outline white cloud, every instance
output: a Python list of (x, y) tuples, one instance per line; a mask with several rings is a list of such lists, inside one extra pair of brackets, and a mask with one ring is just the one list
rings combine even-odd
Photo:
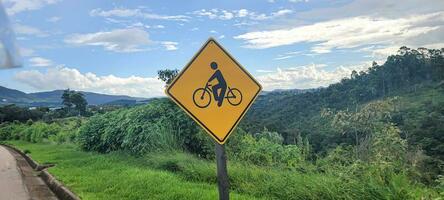
[(257, 71), (256, 69), (256, 72), (263, 73), (270, 73), (275, 71), (269, 70), (258, 69)]
[(179, 48), (177, 47), (178, 43), (176, 42), (169, 41), (165, 41), (160, 43), (165, 47), (166, 50), (171, 51), (176, 50)]
[(36, 10), (50, 4), (54, 4), (60, 1), (61, 0), (3, 0), (3, 2), (8, 13), (8, 14), (12, 15), (25, 11)]
[(225, 37), (225, 35), (221, 35), (217, 38), (220, 39), (226, 38)]
[(327, 53), (336, 48), (340, 49), (360, 47), (366, 45), (382, 45), (387, 46), (406, 45), (415, 38), (420, 37), (427, 37), (428, 34), (443, 28), (444, 22), (444, 12), (437, 12), (429, 14), (417, 15), (393, 19), (363, 16), (333, 20), (295, 27), (288, 29), (281, 29), (269, 31), (259, 31), (251, 32), (236, 36), (235, 39), (245, 40), (246, 44), (245, 47), (261, 49), (301, 43), (312, 43), (311, 51), (317, 53)]
[(349, 77), (353, 69), (354, 70), (361, 71), (368, 68), (370, 66), (370, 62), (356, 66), (347, 66), (349, 67), (342, 66), (338, 67), (331, 71), (324, 69), (327, 65), (323, 64), (318, 65), (314, 64), (306, 66), (301, 66), (293, 68), (284, 68), (286, 69), (278, 68), (275, 72), (267, 70), (259, 71), (258, 72), (268, 73), (267, 74), (258, 76), (257, 80), (261, 83), (265, 90), (284, 89), (290, 89), (295, 88), (302, 89), (315, 88), (323, 86), (327, 86), (331, 84), (339, 81), (345, 77)]
[(394, 19), (404, 16), (432, 13), (442, 11), (444, 7), (444, 1), (440, 0), (427, 0), (427, 4), (419, 0), (403, 0), (401, 4), (398, 0), (358, 0), (354, 0), (346, 3), (338, 4), (333, 3), (322, 8), (310, 10), (298, 13), (298, 18), (302, 19), (306, 19), (311, 21), (316, 20), (327, 20), (360, 16), (368, 16), (384, 18), (390, 18)]
[(14, 24), (13, 28), (15, 33), (18, 35), (25, 35), (34, 36), (43, 37), (47, 37), (49, 34), (37, 28), (31, 26), (20, 24)]
[(247, 18), (251, 20), (258, 20), (256, 21), (271, 19), (284, 16), (293, 13), (293, 11), (288, 9), (284, 9), (273, 12), (268, 15), (263, 13), (260, 14), (252, 11), (246, 10), (248, 9), (232, 10), (231, 11), (220, 9), (209, 9), (211, 10), (204, 9), (203, 9), (192, 12), (192, 14), (202, 17), (207, 17), (210, 19), (228, 20), (235, 19), (235, 18), (240, 19)]
[(237, 17), (241, 17), (240, 18), (248, 16), (248, 12), (249, 13), (247, 9), (240, 9), (239, 11), (238, 9), (237, 16)]
[(163, 83), (155, 77), (141, 77), (137, 76), (123, 77), (117, 77), (113, 75), (99, 76), (93, 73), (82, 73), (75, 69), (61, 66), (59, 67), (49, 68), (44, 72), (33, 70), (21, 71), (16, 74), (14, 78), (18, 81), (39, 90), (47, 90), (64, 89), (68, 88), (76, 90), (88, 91), (116, 95), (126, 95), (138, 97), (149, 97), (164, 96), (163, 89)]
[(282, 9), (284, 10), (280, 10), (271, 14), (273, 16), (277, 16), (275, 17), (282, 16), (293, 13), (293, 11), (288, 9)]
[(149, 38), (149, 34), (145, 31), (141, 29), (137, 28), (129, 28), (127, 29), (116, 29), (111, 31), (82, 34), (75, 34), (68, 37), (65, 40), (66, 43), (77, 45), (103, 46), (105, 50), (117, 52), (134, 52), (147, 50), (147, 46), (152, 43)]
[(234, 14), (230, 12), (223, 10), (222, 9), (222, 13), (221, 17), (220, 15), (221, 19), (225, 20), (229, 20), (233, 18), (234, 16)]
[(283, 54), (279, 55), (275, 58), (273, 59), (276, 60), (282, 60), (291, 58), (302, 53), (301, 51), (290, 51), (292, 52), (287, 52)]
[(273, 59), (276, 60), (282, 60), (291, 58), (294, 56), (288, 55), (281, 55)]
[(94, 9), (90, 11), (90, 15), (92, 16), (111, 17), (122, 17), (120, 18), (129, 17), (137, 17), (147, 19), (161, 20), (182, 21), (188, 21), (189, 17), (184, 15), (162, 15), (145, 12), (140, 9), (135, 9), (117, 8), (110, 10), (103, 10), (99, 8), (100, 9)]
[(60, 21), (61, 18), (56, 16), (54, 16), (47, 19), (48, 22), (53, 22), (54, 23)]
[(39, 57), (33, 57), (29, 59), (30, 63), (31, 66), (40, 67), (46, 67), (54, 65), (52, 64), (54, 63), (50, 60), (45, 58)]

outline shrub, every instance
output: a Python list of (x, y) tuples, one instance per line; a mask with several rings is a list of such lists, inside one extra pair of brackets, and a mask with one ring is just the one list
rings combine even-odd
[(135, 154), (141, 154), (152, 151), (186, 150), (206, 157), (208, 153), (205, 148), (205, 144), (209, 144), (209, 141), (200, 137), (196, 124), (181, 110), (168, 99), (161, 99), (150, 102), (149, 104), (128, 109), (123, 109), (91, 117), (89, 121), (79, 129), (79, 142), (81, 147), (86, 150), (91, 150), (105, 153), (118, 150), (125, 150)]
[[(285, 145), (279, 144), (284, 140), (281, 140), (274, 134), (265, 133), (267, 134), (259, 134), (260, 136), (258, 139), (248, 134), (243, 135), (238, 145), (242, 148), (238, 148), (236, 152), (232, 152), (235, 158), (241, 161), (249, 162), (256, 165), (263, 166), (281, 166), (287, 168), (294, 169), (299, 167), (304, 163), (304, 159), (299, 148), (295, 145)], [(273, 137), (263, 137), (264, 135), (271, 136)], [(272, 138), (270, 140), (266, 138)]]
[(34, 122), (31, 120), (29, 120), (25, 123), (13, 122), (15, 123), (5, 123), (0, 126), (0, 140), (22, 140), (36, 143), (37, 142), (41, 142), (48, 139), (57, 143), (72, 142), (76, 141), (77, 132), (77, 128), (81, 125), (81, 120), (77, 118), (73, 118), (69, 119), (65, 119), (56, 121), (52, 123), (47, 123), (40, 121)]
[(5, 123), (0, 126), (0, 141), (3, 140), (9, 140), (20, 139), (23, 131), (25, 130), (27, 126), (23, 124), (16, 122), (12, 123)]

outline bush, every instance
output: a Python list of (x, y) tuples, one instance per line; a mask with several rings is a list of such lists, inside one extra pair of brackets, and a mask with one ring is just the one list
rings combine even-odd
[(103, 153), (119, 150), (123, 150), (128, 151), (134, 154), (142, 154), (146, 152), (157, 151), (180, 150), (187, 150), (196, 154), (206, 157), (208, 153), (205, 148), (205, 144), (209, 144), (209, 140), (201, 138), (198, 134), (200, 134), (196, 125), (187, 115), (168, 99), (161, 99), (150, 102), (149, 104), (128, 109), (122, 109), (104, 114), (91, 117), (88, 123), (81, 127), (79, 133), (79, 141), (80, 145), (83, 149), (97, 151)]
[(238, 160), (251, 163), (256, 165), (263, 166), (278, 166), (287, 168), (291, 169), (295, 169), (302, 166), (304, 159), (299, 148), (295, 145), (282, 145), (282, 137), (279, 138), (277, 133), (271, 133), (265, 130), (263, 133), (257, 134), (256, 138), (251, 135), (247, 134), (243, 135), (238, 144), (239, 148), (234, 152), (232, 152), (234, 157)]
[(12, 122), (14, 123), (5, 123), (0, 126), (0, 141), (3, 140), (11, 140), (20, 139), (21, 137), (22, 132), (26, 129), (27, 125), (16, 122)]
[(40, 121), (34, 122), (31, 120), (29, 120), (25, 123), (14, 122), (12, 123), (5, 123), (0, 126), (0, 141), (5, 140), (22, 140), (31, 142), (35, 143), (37, 142), (41, 142), (45, 140), (49, 140), (58, 143), (73, 142), (76, 140), (78, 127), (81, 125), (82, 121), (77, 118), (68, 118), (61, 120), (55, 121), (51, 123), (47, 123)]
[(56, 135), (60, 130), (60, 126), (54, 123), (49, 124), (42, 122), (35, 122), (24, 130), (23, 129), (22, 137), (19, 139), (23, 139), (27, 141), (36, 143), (37, 142), (41, 142), (46, 139), (47, 139), (51, 136)]

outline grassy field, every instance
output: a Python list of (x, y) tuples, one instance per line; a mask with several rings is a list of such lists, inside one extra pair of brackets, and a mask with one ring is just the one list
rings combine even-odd
[[(93, 200), (98, 199), (188, 199), (217, 199), (218, 195), (216, 185), (203, 182), (192, 182), (184, 180), (181, 176), (166, 170), (155, 169), (146, 158), (137, 158), (117, 153), (102, 155), (96, 153), (84, 152), (77, 150), (76, 146), (70, 145), (36, 144), (18, 141), (8, 142), (23, 150), (29, 150), (31, 157), (40, 163), (56, 163), (55, 167), (48, 170), (69, 188), (83, 199)], [(233, 199), (259, 199), (246, 195), (242, 195), (232, 192), (231, 195)]]
[[(7, 141), (22, 150), (29, 150), (32, 158), (41, 163), (53, 163), (57, 165), (48, 170), (83, 199), (217, 199), (217, 190), (215, 172), (215, 164), (211, 161), (203, 160), (186, 153), (156, 153), (138, 157), (120, 152), (105, 154), (81, 151), (74, 145), (66, 144), (34, 143), (19, 141)], [(395, 177), (393, 184), (386, 185), (376, 182), (374, 178), (366, 179), (343, 178), (323, 173), (316, 173), (280, 170), (273, 168), (259, 167), (252, 165), (247, 166), (236, 162), (230, 162), (228, 167), (232, 191), (230, 196), (234, 199), (368, 199), (409, 199), (413, 196), (419, 197), (432, 191), (425, 188), (406, 184), (403, 176)]]

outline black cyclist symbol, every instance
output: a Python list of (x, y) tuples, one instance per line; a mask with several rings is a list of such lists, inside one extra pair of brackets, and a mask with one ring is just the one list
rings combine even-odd
[[(221, 72), (218, 68), (217, 62), (212, 62), (210, 65), (213, 70), (215, 70), (214, 74), (210, 77), (205, 86), (206, 87), (196, 89), (193, 94), (193, 101), (196, 106), (200, 108), (204, 108), (208, 107), (212, 100), (212, 95), (217, 103), (218, 107), (221, 107), (224, 99), (227, 99), (229, 103), (233, 106), (239, 105), (242, 101), (242, 93), (237, 89), (228, 87), (226, 82)], [(217, 84), (213, 85), (209, 83), (215, 79), (217, 80)]]

